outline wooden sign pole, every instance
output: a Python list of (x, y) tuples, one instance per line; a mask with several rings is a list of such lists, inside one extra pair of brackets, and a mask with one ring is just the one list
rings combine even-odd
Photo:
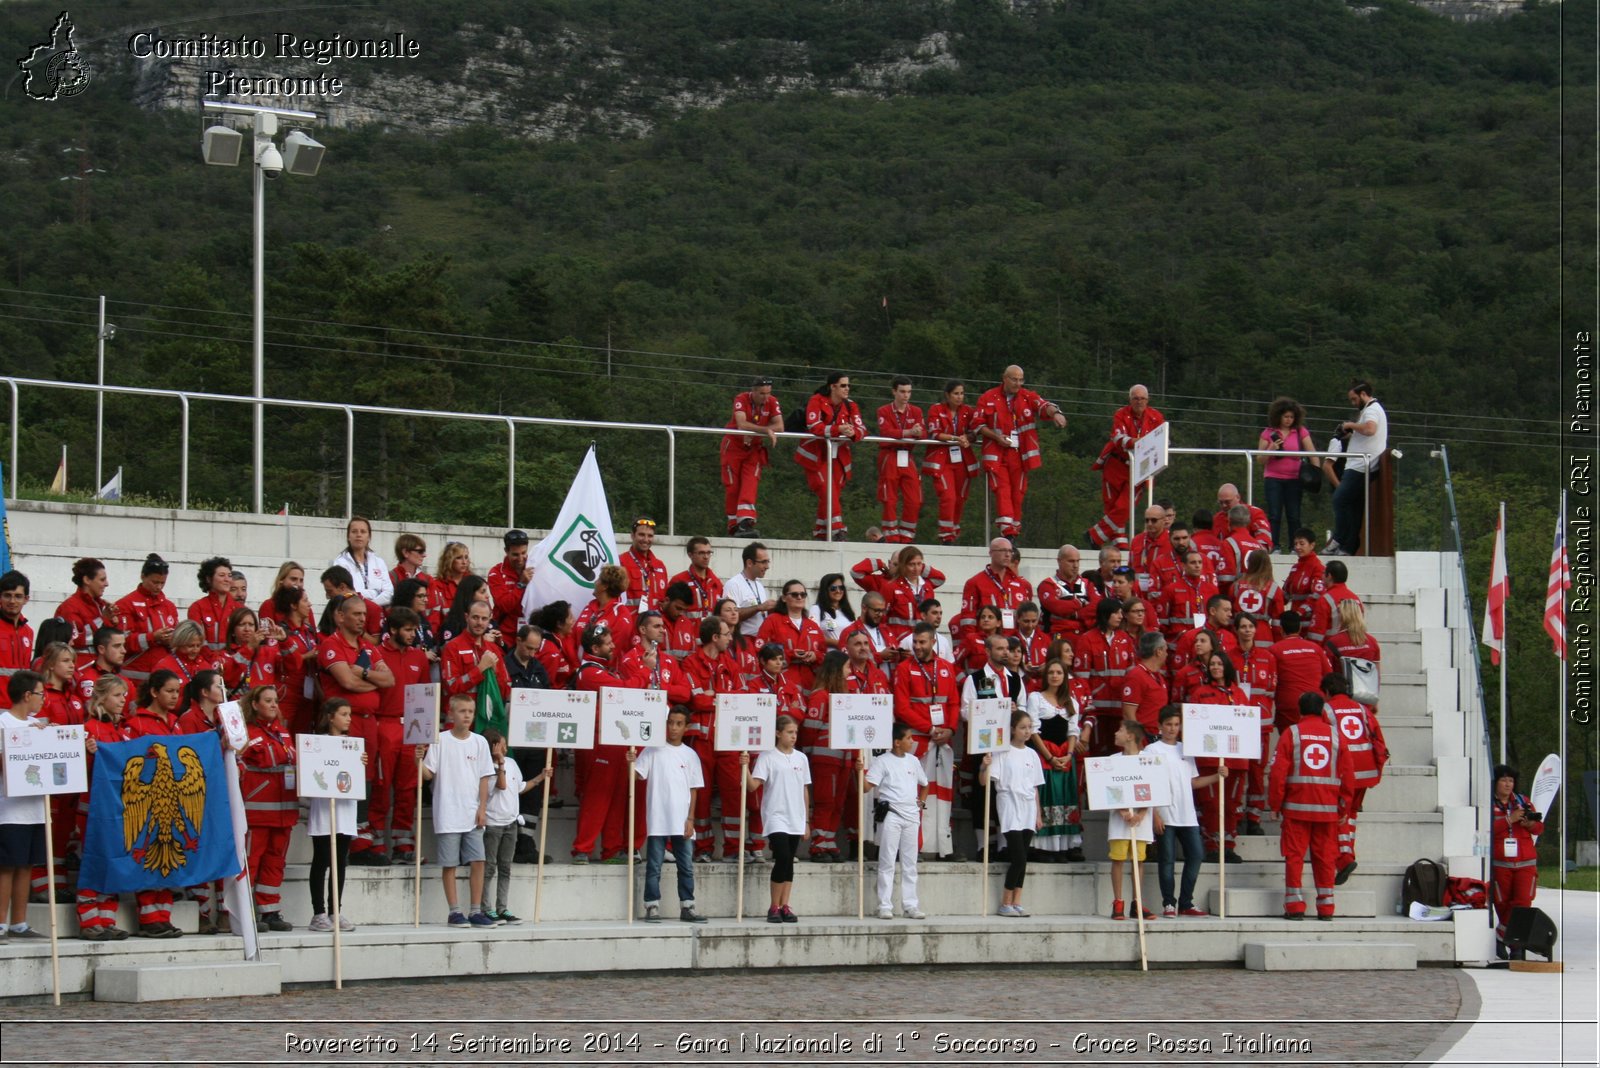
[(338, 835), (335, 799), (331, 797), (327, 800), (329, 809), (330, 825), (329, 845), (330, 861), (330, 879), (334, 960), (334, 984), (336, 990), (342, 989), (342, 956), (341, 917), (339, 895), (339, 863), (337, 855), (337, 841)]
[(1146, 932), (1144, 920), (1144, 906), (1141, 882), (1141, 865), (1138, 858), (1137, 843), (1131, 836), (1128, 841), (1129, 847), (1129, 859), (1133, 869), (1134, 901), (1132, 905), (1137, 925), (1141, 970), (1148, 971), (1146, 947)]
[(627, 811), (628, 818), (625, 848), (627, 860), (627, 884), (628, 902), (627, 921), (631, 926), (635, 921), (635, 907), (633, 895), (634, 844), (636, 829), (636, 788), (634, 762), (631, 757), (627, 761), (628, 790)]
[[(871, 814), (865, 810), (866, 789), (865, 784), (865, 769), (858, 766), (858, 803), (857, 810), (858, 820), (857, 837), (858, 859), (858, 919), (864, 919), (865, 856), (864, 852), (865, 834)], [(865, 750), (859, 755), (864, 759)]]
[(552, 773), (547, 776), (543, 785), (538, 849), (539, 853), (537, 864), (534, 923), (539, 923), (542, 916), (542, 883), (545, 865), (549, 804), (553, 777), (554, 757), (554, 747), (546, 747), (546, 770)]
[(53, 1005), (61, 1005), (60, 975), (56, 905), (53, 839), (52, 796), (47, 795), (43, 797), (45, 816), (44, 834), (46, 850), (46, 876), (51, 964)]
[(984, 796), (982, 837), (982, 854), (978, 895), (978, 910), (977, 915), (981, 916), (985, 914), (986, 902), (988, 868), (990, 856), (991, 792), (992, 783), (983, 785)]

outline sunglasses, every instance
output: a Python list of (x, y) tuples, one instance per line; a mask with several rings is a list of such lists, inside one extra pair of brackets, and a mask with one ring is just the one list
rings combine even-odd
[(641, 518), (635, 521), (634, 526), (635, 528), (643, 526), (654, 530), (658, 524), (653, 519)]
[(609, 625), (604, 623), (597, 623), (590, 626), (590, 631), (596, 635), (604, 635), (610, 633)]
[(805, 591), (790, 591), (784, 594), (786, 597), (795, 598), (804, 598), (806, 595)]

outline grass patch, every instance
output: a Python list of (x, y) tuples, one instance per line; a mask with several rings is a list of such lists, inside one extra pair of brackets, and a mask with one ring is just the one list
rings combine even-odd
[[(1600, 867), (1580, 867), (1567, 873), (1565, 889), (1595, 892), (1600, 891)], [(1558, 868), (1550, 865), (1539, 869), (1538, 885), (1542, 888), (1561, 889), (1561, 874)]]

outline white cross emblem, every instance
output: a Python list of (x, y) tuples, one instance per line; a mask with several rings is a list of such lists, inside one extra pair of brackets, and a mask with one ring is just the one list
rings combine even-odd
[(1363, 733), (1360, 717), (1355, 715), (1339, 716), (1339, 722), (1341, 733), (1347, 738), (1353, 741), (1359, 740)]
[(1330, 759), (1329, 750), (1319, 742), (1314, 742), (1307, 745), (1303, 752), (1303, 759), (1307, 768), (1314, 771), (1319, 771), (1328, 766)]

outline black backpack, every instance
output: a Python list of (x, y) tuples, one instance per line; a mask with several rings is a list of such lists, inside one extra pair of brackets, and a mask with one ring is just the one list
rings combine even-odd
[(1420, 858), (1407, 867), (1404, 877), (1401, 905), (1402, 914), (1409, 913), (1412, 902), (1419, 902), (1430, 907), (1443, 907), (1446, 882), (1446, 871), (1438, 862), (1430, 858)]
[[(803, 403), (797, 407), (792, 408), (785, 413), (783, 427), (784, 431), (791, 433), (804, 433), (806, 429), (806, 405)], [(807, 395), (806, 402), (810, 401)]]

